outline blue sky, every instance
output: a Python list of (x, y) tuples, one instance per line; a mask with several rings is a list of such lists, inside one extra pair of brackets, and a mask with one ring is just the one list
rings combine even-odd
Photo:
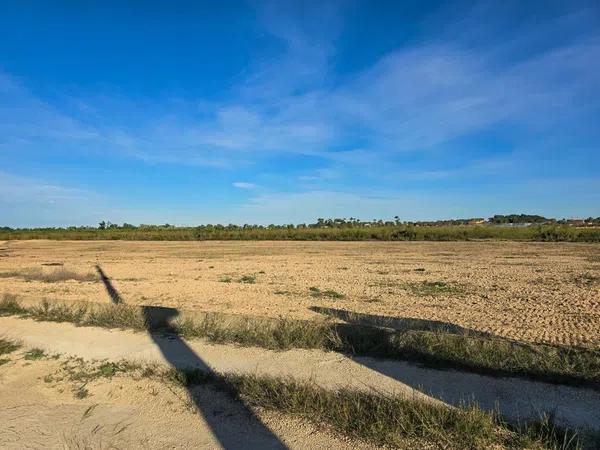
[(138, 1), (23, 1), (0, 4), (0, 226), (44, 226), (95, 224), (101, 220), (136, 223), (293, 223), (314, 221), (319, 217), (400, 218), (406, 220), (483, 216), (499, 213), (526, 212), (559, 217), (600, 216), (600, 4), (596, 1), (416, 2), (262, 2)]

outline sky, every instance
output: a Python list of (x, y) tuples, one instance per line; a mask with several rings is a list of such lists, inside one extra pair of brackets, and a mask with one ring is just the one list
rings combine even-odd
[(525, 213), (557, 217), (600, 216), (600, 1), (499, 1), (479, 2), (391, 1), (213, 2), (191, 1), (25, 1), (0, 3), (0, 226), (16, 227), (94, 225), (101, 221), (190, 225), (209, 223), (300, 223), (335, 217), (416, 220), (490, 216), (494, 214)]

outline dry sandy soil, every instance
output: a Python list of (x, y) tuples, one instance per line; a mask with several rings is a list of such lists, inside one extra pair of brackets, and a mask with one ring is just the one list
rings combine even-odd
[[(319, 307), (361, 313), (367, 318), (376, 316), (405, 317), (439, 321), (520, 340), (600, 348), (600, 247), (596, 244), (523, 243), (505, 242), (348, 242), (197, 242), (11, 241), (0, 244), (0, 292), (14, 293), (24, 299), (63, 301), (107, 301), (107, 294), (101, 281), (69, 281), (53, 283), (26, 280), (1, 274), (31, 268), (51, 272), (61, 266), (47, 266), (53, 263), (80, 273), (94, 272), (95, 265), (99, 264), (126, 302), (132, 304), (162, 305), (180, 308), (263, 316), (319, 319), (324, 316), (310, 308)], [(314, 296), (310, 287), (342, 293), (344, 298)], [(447, 284), (441, 290), (425, 288), (422, 282), (442, 282)], [(239, 282), (243, 276), (256, 277), (253, 283)]]
[(22, 352), (10, 356), (0, 367), (0, 449), (96, 449), (214, 449), (227, 448), (268, 449), (310, 449), (329, 448), (341, 450), (357, 448), (373, 448), (363, 442), (353, 442), (291, 417), (260, 410), (249, 410), (240, 403), (209, 386), (198, 386), (190, 392), (183, 388), (151, 378), (118, 374), (111, 378), (101, 378), (85, 383), (71, 379), (80, 371), (90, 372), (90, 365), (77, 359), (59, 358), (47, 358), (31, 361), (24, 360)]

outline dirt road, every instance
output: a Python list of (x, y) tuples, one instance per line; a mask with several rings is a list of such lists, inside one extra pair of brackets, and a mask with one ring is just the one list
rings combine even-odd
[(69, 324), (48, 323), (10, 317), (0, 318), (0, 327), (4, 336), (21, 341), (28, 346), (45, 349), (49, 352), (80, 357), (89, 360), (126, 360), (144, 363), (155, 363), (178, 367), (194, 367), (219, 373), (237, 373), (292, 377), (302, 380), (311, 380), (319, 385), (333, 389), (342, 387), (391, 393), (446, 402), (455, 406), (474, 399), (483, 409), (494, 410), (497, 406), (501, 413), (512, 420), (537, 417), (543, 412), (553, 412), (558, 420), (567, 424), (600, 429), (600, 392), (594, 390), (556, 385), (513, 378), (497, 378), (450, 370), (436, 370), (405, 362), (358, 357), (353, 359), (331, 352), (312, 350), (294, 350), (278, 352), (263, 349), (209, 344), (199, 340), (184, 341), (178, 337), (151, 336), (145, 333), (86, 327), (79, 328)]

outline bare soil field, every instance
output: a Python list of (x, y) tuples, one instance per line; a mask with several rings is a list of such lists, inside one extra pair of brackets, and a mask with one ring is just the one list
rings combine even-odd
[(161, 306), (259, 316), (320, 320), (329, 316), (339, 321), (349, 311), (368, 321), (382, 316), (436, 321), (525, 341), (600, 348), (600, 246), (593, 244), (492, 242), (294, 242), (212, 241), (190, 242), (72, 241), (36, 241), (0, 242), (0, 293), (11, 293), (30, 300), (108, 302), (107, 291), (94, 273), (98, 264), (127, 303)]

